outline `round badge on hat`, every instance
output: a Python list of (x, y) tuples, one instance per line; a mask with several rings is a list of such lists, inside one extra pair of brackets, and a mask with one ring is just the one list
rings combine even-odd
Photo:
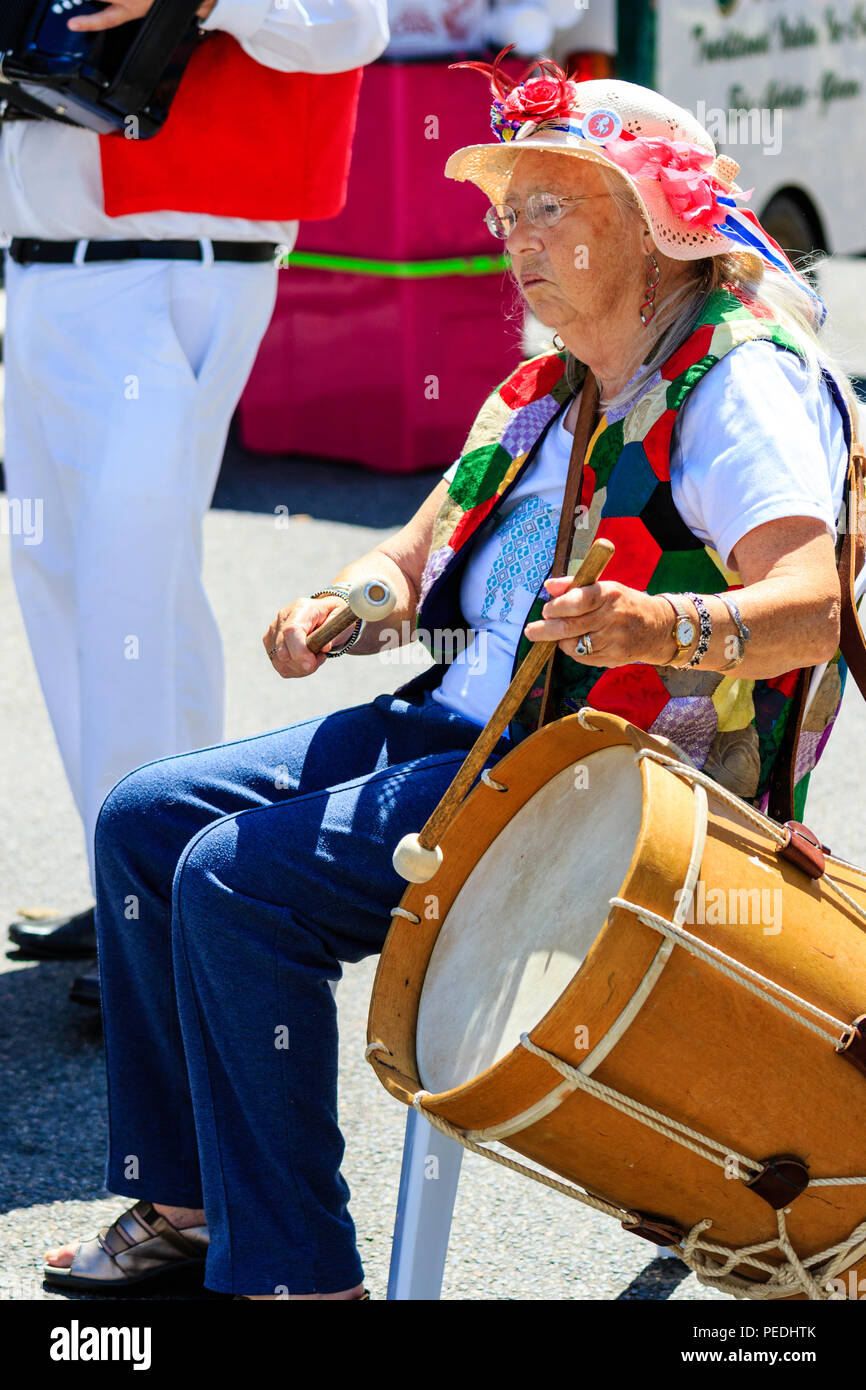
[(582, 128), (584, 137), (596, 143), (603, 144), (618, 137), (623, 129), (622, 120), (616, 112), (607, 108), (596, 108), (584, 117)]

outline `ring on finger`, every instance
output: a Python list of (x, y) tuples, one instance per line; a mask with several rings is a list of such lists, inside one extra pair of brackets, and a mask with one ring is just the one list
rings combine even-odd
[(578, 639), (575, 648), (576, 655), (581, 656), (587, 656), (592, 654), (593, 650), (592, 640), (588, 633)]
[(277, 649), (276, 646), (269, 650), (267, 654), (268, 654), (269, 658), (273, 658), (276, 654)]

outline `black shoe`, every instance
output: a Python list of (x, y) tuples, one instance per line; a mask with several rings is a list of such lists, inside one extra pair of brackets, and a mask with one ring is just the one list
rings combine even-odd
[(46, 921), (18, 921), (11, 924), (8, 931), (10, 942), (22, 949), (30, 956), (45, 958), (85, 959), (96, 954), (95, 909), (91, 907), (73, 916), (66, 918), (53, 918)]
[(71, 1001), (88, 1007), (100, 1009), (100, 996), (98, 975), (94, 969), (93, 973), (89, 973), (76, 977), (73, 981), (69, 991), (69, 997)]

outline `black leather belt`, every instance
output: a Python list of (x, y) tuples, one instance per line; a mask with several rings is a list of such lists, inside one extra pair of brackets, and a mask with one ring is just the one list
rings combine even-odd
[[(193, 261), (201, 262), (210, 258), (199, 241), (146, 240), (112, 241), (47, 241), (24, 238), (13, 238), (9, 247), (9, 255), (22, 266), (35, 263), (64, 265), (76, 263), (79, 245), (85, 246), (81, 259), (86, 263), (149, 259)], [(254, 263), (275, 261), (278, 246), (272, 243), (232, 241), (209, 241), (205, 240), (205, 245), (213, 246), (213, 261), (224, 262), (228, 261)]]

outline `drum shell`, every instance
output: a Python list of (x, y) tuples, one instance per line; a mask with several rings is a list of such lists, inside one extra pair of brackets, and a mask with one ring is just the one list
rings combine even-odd
[[(756, 1160), (792, 1153), (806, 1162), (812, 1177), (862, 1175), (866, 1170), (866, 1080), (833, 1046), (714, 967), (675, 946), (635, 1016), (591, 1075), (597, 1080)], [(489, 1128), (515, 1151), (627, 1209), (663, 1218), (686, 1230), (705, 1217), (713, 1220), (710, 1238), (731, 1247), (773, 1240), (778, 1233), (776, 1212), (736, 1176), (582, 1091), (573, 1091), (519, 1132), (498, 1135), (494, 1129), (541, 1102), (563, 1081), (547, 1062), (518, 1048), (464, 1085), (424, 1099), (424, 1106), (470, 1134)], [(515, 811), (560, 770), (616, 743), (655, 747), (660, 743), (623, 721), (591, 711), (585, 714), (597, 732), (572, 716), (533, 735), (498, 764), (492, 776), (510, 788), (505, 796), (482, 784), (473, 791), (442, 839), (444, 864), (430, 884), (407, 889), (401, 905), (422, 918), (417, 926), (397, 916), (380, 963), (371, 1009), (370, 1041), (381, 1040), (394, 1055), (370, 1057), (384, 1085), (406, 1102), (420, 1089), (414, 1035), (427, 962), (454, 898), (467, 874)], [(779, 856), (767, 832), (739, 819), (712, 795), (700, 873), (708, 898), (712, 887), (779, 890), (784, 902), (783, 929), (691, 923), (687, 930), (844, 1022), (866, 1011), (866, 942), (859, 919), (823, 880), (812, 880)], [(592, 1049), (612, 1026), (646, 975), (664, 937), (619, 908), (602, 924), (585, 961), (555, 1005), (529, 1033), (533, 1042), (576, 1066), (588, 1054), (575, 1052), (575, 1027), (586, 1027)], [(670, 919), (685, 880), (695, 834), (696, 796), (685, 780), (650, 759), (641, 760), (643, 802), (640, 832), (620, 896)], [(812, 1188), (792, 1202), (786, 1220), (796, 1250), (806, 1257), (845, 1239), (866, 1216), (866, 1186)], [(832, 860), (827, 872), (866, 907), (866, 874)], [(439, 898), (439, 922), (424, 915), (431, 894)]]

